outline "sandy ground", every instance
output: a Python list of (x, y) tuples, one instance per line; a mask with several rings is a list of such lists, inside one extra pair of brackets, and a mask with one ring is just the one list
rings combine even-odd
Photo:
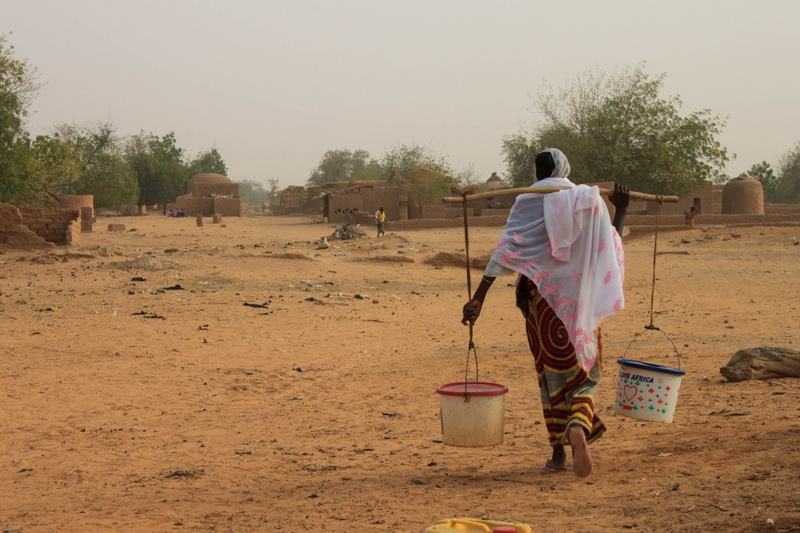
[[(463, 252), (463, 231), (454, 228), (396, 233), (351, 241), (335, 241), (333, 249), (316, 250), (317, 241), (334, 228), (302, 218), (250, 217), (197, 227), (194, 220), (149, 216), (99, 220), (80, 248), (44, 252), (4, 251), (0, 258), (0, 530), (30, 532), (79, 531), (288, 531), (376, 531), (419, 532), (441, 518), (468, 516), (527, 523), (536, 531), (800, 531), (800, 381), (791, 378), (727, 383), (718, 371), (738, 349), (761, 346), (800, 348), (800, 247), (791, 244), (800, 227), (707, 227), (659, 234), (658, 266), (653, 321), (679, 346), (685, 371), (674, 424), (644, 422), (613, 413), (618, 358), (649, 321), (654, 235), (636, 232), (626, 238), (626, 309), (604, 325), (605, 367), (597, 404), (609, 431), (592, 448), (596, 472), (584, 481), (569, 473), (547, 474), (541, 468), (549, 452), (531, 360), (509, 277), (495, 283), (475, 331), (481, 379), (507, 384), (505, 442), (495, 447), (466, 449), (442, 445), (436, 386), (463, 379), (468, 334), (458, 319), (467, 295), (464, 269), (424, 263), (439, 252)], [(647, 332), (632, 345), (626, 357), (675, 366), (673, 346), (658, 332)], [(470, 232), (473, 257), (492, 250), (502, 228), (475, 228)], [(126, 224), (126, 233), (110, 233), (104, 229), (112, 221)]]

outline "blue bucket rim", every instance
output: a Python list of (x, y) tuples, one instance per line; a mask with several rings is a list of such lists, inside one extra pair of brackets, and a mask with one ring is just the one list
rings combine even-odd
[(621, 366), (628, 366), (639, 369), (681, 376), (685, 375), (686, 371), (679, 369), (631, 359), (619, 358), (616, 362)]

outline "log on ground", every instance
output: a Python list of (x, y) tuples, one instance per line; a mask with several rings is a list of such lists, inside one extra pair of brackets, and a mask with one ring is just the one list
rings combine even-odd
[(724, 367), (720, 367), (721, 374), (730, 381), (734, 382), (752, 379), (763, 379), (789, 377), (800, 377), (800, 352), (786, 348), (764, 347), (759, 347), (740, 350), (735, 353)]

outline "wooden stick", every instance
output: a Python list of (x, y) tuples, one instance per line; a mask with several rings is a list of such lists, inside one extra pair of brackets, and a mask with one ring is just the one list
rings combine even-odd
[[(570, 187), (525, 187), (523, 188), (514, 188), (483, 192), (465, 196), (447, 197), (442, 198), (444, 203), (461, 203), (465, 201), (470, 201), (501, 196), (515, 195), (527, 193), (540, 193), (545, 194), (567, 189)], [(630, 191), (630, 198), (646, 201), (660, 203), (675, 203), (679, 201), (678, 196), (653, 195), (634, 191)], [(609, 196), (613, 194), (613, 190), (607, 189), (600, 189), (600, 194), (604, 196)]]

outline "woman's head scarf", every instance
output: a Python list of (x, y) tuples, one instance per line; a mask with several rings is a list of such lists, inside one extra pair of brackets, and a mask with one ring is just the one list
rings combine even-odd
[(546, 176), (545, 178), (568, 178), (571, 170), (569, 163), (565, 155), (559, 150), (555, 148), (548, 148), (542, 151), (535, 157), (539, 158), (542, 154), (549, 154), (553, 161), (554, 165), (554, 170), (552, 171), (550, 176)]
[(519, 195), (512, 209), (499, 243), (492, 256), (492, 261), (531, 279), (555, 313), (564, 323), (580, 364), (587, 373), (596, 361), (599, 347), (597, 329), (601, 322), (624, 307), (622, 284), (624, 269), (623, 249), (619, 236), (613, 227), (608, 212), (597, 187), (577, 186), (569, 180), (570, 166), (566, 157), (560, 150), (550, 148), (541, 152), (551, 154), (555, 166), (550, 176), (535, 182), (532, 188), (557, 186), (566, 187), (566, 190), (548, 194), (531, 193)]

